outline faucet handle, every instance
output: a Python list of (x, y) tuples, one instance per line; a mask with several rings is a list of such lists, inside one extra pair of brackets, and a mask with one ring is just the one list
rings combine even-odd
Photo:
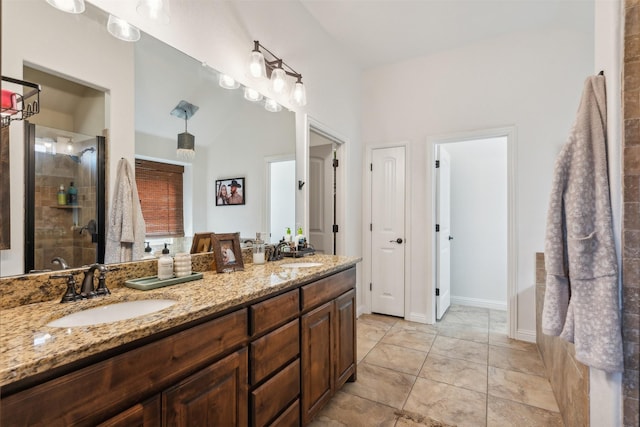
[(75, 278), (73, 273), (69, 273), (67, 274), (57, 274), (48, 276), (51, 278), (62, 278), (67, 279), (67, 289), (60, 302), (63, 303), (72, 302), (77, 300), (82, 299), (82, 296), (76, 292), (76, 283)]
[(109, 295), (110, 293), (109, 289), (106, 286), (106, 282), (105, 280), (106, 272), (110, 270), (104, 265), (103, 264), (99, 265), (98, 269), (100, 273), (98, 279), (98, 286), (96, 290), (96, 293), (98, 296)]

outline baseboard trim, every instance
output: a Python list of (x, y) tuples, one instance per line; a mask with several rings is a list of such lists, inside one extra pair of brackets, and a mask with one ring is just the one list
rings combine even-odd
[(525, 330), (519, 329), (516, 331), (516, 335), (514, 338), (518, 340), (523, 341), (534, 343), (536, 343), (536, 331), (534, 330)]
[(414, 322), (418, 323), (427, 324), (427, 318), (425, 314), (419, 313), (408, 313), (410, 314), (405, 317), (405, 320)]
[(507, 305), (506, 301), (492, 300), (473, 298), (455, 296), (451, 296), (451, 303), (453, 304), (460, 305), (477, 307), (491, 309), (505, 311), (507, 311)]

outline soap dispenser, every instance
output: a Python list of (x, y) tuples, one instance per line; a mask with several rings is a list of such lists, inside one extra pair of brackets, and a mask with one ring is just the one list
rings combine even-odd
[(165, 243), (162, 252), (162, 256), (158, 260), (158, 272), (157, 276), (159, 280), (164, 280), (173, 278), (173, 258), (169, 254), (169, 250), (167, 247), (167, 243)]

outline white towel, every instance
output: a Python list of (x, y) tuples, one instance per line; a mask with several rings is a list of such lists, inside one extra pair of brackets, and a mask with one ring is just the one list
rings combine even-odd
[(118, 164), (116, 180), (107, 230), (105, 257), (105, 263), (113, 263), (124, 262), (143, 259), (144, 251), (145, 225), (136, 184), (134, 170), (126, 159), (122, 158)]
[(586, 80), (576, 120), (570, 133), (568, 141), (562, 149), (556, 161), (547, 221), (545, 248), (546, 288), (542, 318), (542, 329), (545, 334), (559, 336), (575, 344), (576, 359), (589, 366), (609, 372), (621, 372), (623, 368), (623, 356), (617, 261), (614, 243), (607, 166), (606, 137), (606, 100), (604, 76), (593, 76)]

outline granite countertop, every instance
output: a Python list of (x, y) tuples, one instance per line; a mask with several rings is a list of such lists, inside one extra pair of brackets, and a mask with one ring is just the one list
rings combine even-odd
[[(111, 287), (111, 295), (104, 297), (64, 304), (59, 304), (59, 298), (53, 301), (35, 303), (4, 310), (0, 314), (0, 387), (120, 346), (134, 341), (249, 302), (350, 267), (361, 260), (357, 257), (333, 256), (316, 254), (312, 258), (290, 259), (258, 265), (246, 264), (244, 271), (218, 274), (212, 271), (204, 272), (203, 279), (147, 291), (141, 291), (122, 286)], [(57, 328), (45, 326), (49, 322), (74, 312), (107, 304), (142, 299), (170, 299), (178, 301), (174, 305), (150, 314), (112, 323), (70, 328)], [(309, 261), (323, 263), (320, 267), (300, 268), (284, 268), (283, 264)]]

